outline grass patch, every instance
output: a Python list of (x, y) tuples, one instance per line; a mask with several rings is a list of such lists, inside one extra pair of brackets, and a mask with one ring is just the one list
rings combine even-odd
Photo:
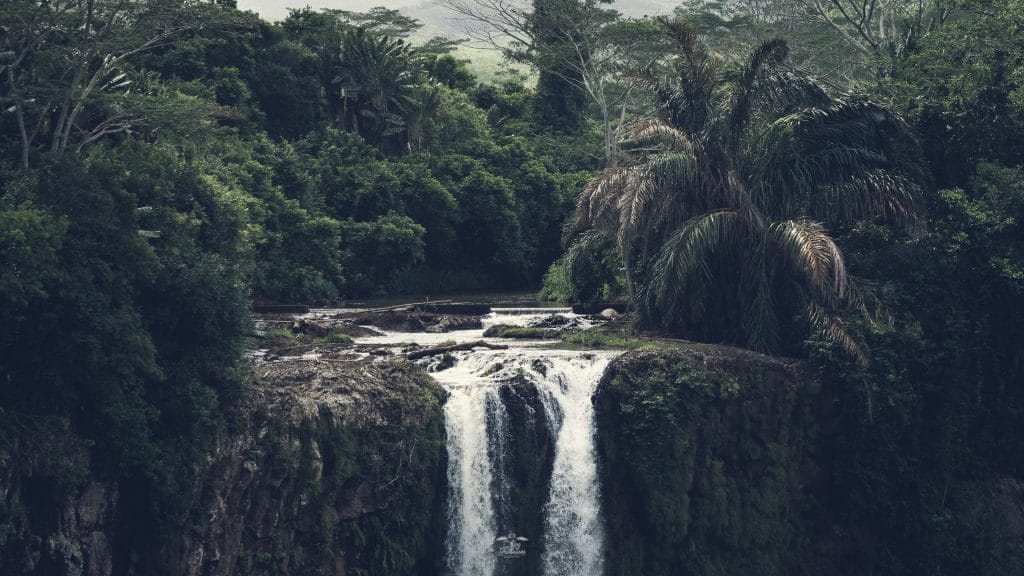
[(353, 341), (352, 337), (346, 334), (338, 332), (333, 332), (321, 337), (315, 338), (313, 342), (316, 344), (352, 344)]
[(500, 337), (502, 338), (519, 339), (539, 339), (550, 338), (550, 332), (542, 328), (532, 327), (509, 327), (501, 332)]
[(276, 343), (294, 343), (298, 338), (293, 334), (289, 328), (283, 327), (276, 327), (265, 330), (264, 334), (265, 338)]
[(608, 349), (631, 350), (647, 348), (663, 348), (667, 346), (665, 342), (647, 338), (627, 337), (619, 335), (610, 334), (599, 328), (593, 328), (588, 330), (563, 334), (560, 347), (564, 347), (572, 349)]
[(501, 325), (497, 325), (489, 328), (484, 332), (484, 337), (493, 338), (520, 339), (554, 339), (553, 331), (549, 329), (538, 327), (528, 327)]

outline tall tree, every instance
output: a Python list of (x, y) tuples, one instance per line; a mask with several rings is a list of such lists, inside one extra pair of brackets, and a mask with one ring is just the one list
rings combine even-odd
[(155, 0), (58, 0), (51, 2), (37, 2), (33, 0), (15, 0), (5, 4), (0, 21), (0, 42), (6, 55), (0, 66), (4, 80), (0, 94), (14, 114), (21, 146), (21, 164), (28, 167), (30, 151), (42, 140), (47, 143), (42, 147), (56, 153), (77, 148), (111, 134), (129, 132), (138, 122), (138, 116), (124, 113), (108, 96), (129, 94), (132, 82), (129, 76), (133, 57), (177, 41), (190, 32), (201, 28), (226, 24), (231, 19), (217, 7), (197, 0), (168, 3)]
[[(585, 100), (597, 110), (603, 131), (605, 164), (611, 166), (618, 162), (618, 140), (624, 119), (634, 112), (637, 104), (632, 83), (619, 81), (622, 70), (650, 68), (662, 53), (648, 48), (649, 43), (658, 39), (643, 22), (621, 20), (618, 13), (605, 7), (606, 0), (537, 0), (533, 12), (520, 0), (442, 0), (444, 4), (474, 25), (469, 31), (477, 40), (502, 51), (510, 59), (531, 65), (540, 72), (536, 113), (540, 114), (539, 123), (565, 131), (575, 129), (582, 118)], [(619, 34), (623, 25), (631, 27), (629, 34)]]
[(417, 19), (403, 15), (399, 10), (391, 9), (381, 6), (376, 6), (365, 12), (361, 12), (342, 10), (325, 10), (326, 14), (333, 15), (348, 26), (365, 29), (376, 34), (398, 38), (407, 38), (423, 27)]
[(376, 34), (361, 28), (357, 28), (344, 33), (337, 79), (344, 108), (343, 112), (345, 125), (357, 131), (372, 143), (382, 144), (387, 138), (404, 132), (406, 128), (404, 115), (414, 109), (417, 103), (413, 96), (422, 72), (415, 49), (404, 40)]
[[(586, 40), (580, 36), (583, 31), (574, 17), (579, 14), (575, 0), (533, 0), (533, 11), (528, 21), (533, 38), (532, 50), (538, 63), (539, 75), (534, 110), (534, 123), (541, 129), (567, 133), (578, 133), (584, 125), (586, 112), (587, 98), (582, 86), (583, 76), (579, 68), (568, 63), (579, 59), (572, 53), (573, 47)], [(580, 58), (586, 58), (587, 54), (580, 54)]]
[(570, 251), (570, 260), (600, 237), (614, 237), (623, 262), (631, 294), (647, 321), (703, 339), (738, 343), (756, 350), (772, 351), (801, 340), (805, 333), (791, 320), (800, 315), (811, 328), (838, 342), (863, 361), (868, 354), (844, 328), (842, 313), (861, 305), (859, 290), (847, 272), (842, 252), (828, 231), (842, 231), (862, 219), (881, 217), (903, 222), (913, 219), (922, 180), (916, 148), (901, 119), (863, 98), (832, 99), (810, 79), (794, 73), (786, 64), (788, 48), (781, 40), (767, 41), (757, 48), (741, 68), (731, 70), (705, 49), (693, 28), (683, 22), (664, 20), (665, 27), (678, 47), (674, 76), (650, 83), (661, 105), (658, 115), (633, 126), (631, 162), (596, 176), (578, 200), (577, 215), (581, 237)]

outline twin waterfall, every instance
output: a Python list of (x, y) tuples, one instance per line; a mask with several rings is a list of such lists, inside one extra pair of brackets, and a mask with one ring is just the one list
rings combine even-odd
[[(510, 345), (509, 350), (476, 350), (423, 361), (450, 394), (445, 406), (448, 461), (446, 576), (599, 576), (603, 571), (603, 531), (594, 440), (593, 394), (605, 369), (617, 353), (558, 350), (541, 347), (540, 341), (494, 340), (496, 344)], [(583, 326), (588, 322), (565, 309), (535, 308), (497, 309), (483, 321), (484, 327), (500, 324), (524, 326), (545, 322)], [(443, 333), (388, 333), (361, 341), (376, 344), (436, 346), (444, 342), (469, 342), (484, 338), (482, 329)], [(499, 556), (495, 537), (512, 534), (527, 538), (524, 552), (513, 558)]]
[[(592, 576), (602, 574), (603, 532), (600, 515), (599, 490), (595, 457), (592, 394), (613, 354), (522, 348), (506, 351), (477, 351), (461, 356), (455, 366), (434, 375), (451, 393), (445, 408), (448, 443), (449, 521), (447, 552), (449, 576), (498, 576), (528, 572), (514, 561), (500, 558), (495, 554), (494, 537), (512, 532), (529, 538), (528, 547), (540, 552), (540, 573), (546, 576)], [(543, 450), (534, 450), (514, 434), (509, 404), (516, 403), (519, 429), (529, 432), (540, 426), (554, 455), (545, 471)], [(518, 491), (531, 482), (522, 468), (530, 466), (548, 476), (537, 480), (534, 492), (542, 493), (543, 503), (537, 510), (524, 510)], [(515, 523), (533, 513), (543, 533), (530, 533), (527, 527)]]

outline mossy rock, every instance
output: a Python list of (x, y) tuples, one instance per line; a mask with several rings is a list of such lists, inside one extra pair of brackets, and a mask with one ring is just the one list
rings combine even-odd
[(535, 327), (525, 327), (517, 326), (497, 325), (489, 328), (484, 332), (484, 337), (515, 339), (540, 340), (545, 339), (557, 339), (561, 331), (554, 329)]
[(799, 560), (800, 534), (801, 466), (807, 417), (802, 391), (806, 377), (801, 364), (729, 348), (697, 346), (672, 350), (650, 350), (628, 353), (611, 364), (595, 396), (598, 450), (601, 462), (603, 500), (608, 529), (607, 574), (614, 576), (792, 574)]

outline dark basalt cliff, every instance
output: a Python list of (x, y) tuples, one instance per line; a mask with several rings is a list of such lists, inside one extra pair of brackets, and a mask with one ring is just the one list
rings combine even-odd
[(608, 521), (608, 573), (613, 575), (700, 574), (762, 574), (785, 573), (786, 556), (798, 543), (797, 525), (808, 428), (813, 425), (808, 410), (806, 376), (798, 365), (735, 349), (704, 347), (670, 352), (650, 351), (626, 354), (611, 364), (595, 397), (599, 452), (602, 460), (604, 504)]
[[(520, 534), (543, 534), (543, 511), (547, 500), (554, 456), (554, 439), (545, 415), (539, 391), (534, 383), (523, 377), (502, 384), (499, 397), (507, 416), (507, 433), (498, 439), (498, 450), (502, 455), (499, 462), (494, 492), (501, 495), (497, 504), (496, 515), (499, 526), (514, 528)], [(526, 549), (526, 556), (518, 560), (497, 563), (495, 576), (528, 576), (542, 573), (540, 542), (535, 540)]]
[[(235, 419), (200, 458), (181, 471), (187, 489), (178, 494), (174, 519), (140, 511), (134, 486), (109, 483), (87, 475), (90, 448), (58, 422), (13, 423), (27, 432), (4, 440), (0, 462), (0, 574), (103, 576), (138, 574), (197, 576), (323, 575), (422, 576), (443, 574), (446, 488), (444, 390), (421, 369), (407, 362), (343, 362), (322, 360), (257, 364), (252, 390)], [(897, 566), (890, 542), (911, 533), (933, 537), (943, 525), (957, 526), (946, 552), (961, 554), (961, 565), (985, 568), (974, 573), (1020, 575), (1024, 557), (1024, 481), (981, 470), (969, 477), (949, 479), (943, 517), (908, 515), (906, 503), (927, 497), (913, 492), (915, 470), (930, 470), (923, 464), (897, 459), (905, 449), (898, 443), (880, 443), (879, 423), (858, 416), (856, 392), (799, 362), (723, 347), (681, 344), (675, 349), (628, 352), (610, 364), (594, 397), (608, 576), (885, 574), (922, 573)], [(503, 432), (489, 441), (501, 457), (493, 491), (502, 495), (497, 511), (501, 525), (540, 535), (555, 447), (537, 387), (522, 375), (501, 385)], [(499, 576), (538, 574), (543, 542), (531, 541), (526, 558), (499, 567)], [(901, 519), (899, 526), (874, 511), (890, 508)], [(926, 560), (927, 547), (910, 551)], [(906, 469), (893, 469), (894, 461), (908, 462)]]
[[(844, 575), (934, 573), (908, 568), (915, 559), (939, 558), (922, 543), (942, 538), (945, 525), (948, 547), (940, 553), (953, 556), (973, 574), (1024, 574), (1024, 482), (978, 470), (971, 477), (947, 479), (943, 517), (914, 513), (914, 505), (931, 495), (914, 492), (915, 474), (934, 474), (927, 464), (905, 458), (906, 447), (892, 440), (880, 420), (873, 421), (859, 411), (862, 392), (798, 362), (731, 348), (693, 344), (675, 349), (626, 353), (609, 366), (595, 397), (604, 512), (607, 524), (607, 576)], [(877, 510), (899, 518), (895, 523)]]
[(4, 516), (0, 539), (0, 573), (91, 576), (131, 573), (187, 575), (391, 575), (436, 573), (443, 534), (444, 460), (443, 390), (420, 370), (408, 363), (354, 363), (302, 361), (257, 365), (254, 390), (229, 432), (223, 434), (203, 461), (194, 462), (192, 493), (181, 494), (178, 508), (187, 510), (185, 524), (172, 529), (156, 548), (139, 549), (131, 532), (136, 528), (124, 525), (127, 487), (91, 480), (63, 492), (71, 495), (56, 505), (47, 500), (62, 462), (87, 461), (89, 448), (54, 429), (46, 438), (36, 438), (34, 449), (48, 449), (60, 456), (16, 452), (0, 478)]

